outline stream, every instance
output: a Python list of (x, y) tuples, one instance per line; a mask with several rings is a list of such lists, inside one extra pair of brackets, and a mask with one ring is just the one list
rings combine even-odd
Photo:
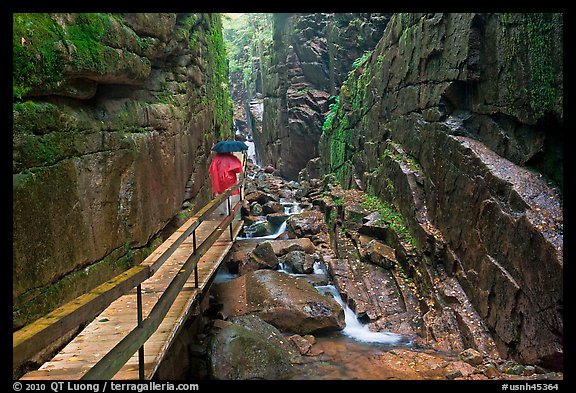
[[(315, 355), (303, 357), (301, 362), (295, 364), (295, 373), (292, 378), (301, 380), (356, 379), (397, 379), (398, 370), (389, 369), (390, 376), (383, 372), (382, 365), (378, 360), (390, 353), (395, 349), (404, 348), (408, 349), (413, 347), (412, 342), (406, 337), (395, 333), (371, 331), (368, 325), (362, 323), (351, 308), (346, 304), (335, 286), (331, 284), (314, 286), (320, 293), (331, 296), (342, 306), (345, 316), (345, 327), (340, 331), (319, 334), (315, 335)], [(285, 220), (273, 234), (257, 237), (238, 237), (236, 241), (244, 241), (271, 240), (276, 238), (287, 229)], [(230, 274), (223, 265), (215, 278), (215, 284), (238, 278), (238, 274)], [(313, 274), (329, 276), (325, 266), (320, 262), (315, 262)], [(302, 210), (297, 204), (286, 203), (286, 214), (299, 214)], [(302, 277), (307, 275), (292, 272), (281, 262), (278, 270), (287, 274)]]

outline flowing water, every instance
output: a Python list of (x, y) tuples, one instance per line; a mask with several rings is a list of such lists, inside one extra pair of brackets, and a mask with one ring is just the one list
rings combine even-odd
[[(345, 316), (345, 327), (339, 331), (315, 335), (316, 342), (313, 346), (312, 354), (301, 357), (301, 361), (294, 364), (294, 373), (291, 378), (303, 380), (356, 379), (421, 379), (417, 374), (411, 374), (407, 363), (400, 362), (394, 350), (406, 349), (410, 354), (413, 344), (408, 338), (398, 334), (387, 332), (375, 332), (359, 320), (352, 309), (344, 302), (337, 289), (333, 284), (315, 286), (317, 290), (323, 294), (331, 296), (342, 306)], [(237, 240), (249, 239), (253, 241), (257, 239), (267, 240), (276, 238), (286, 230), (286, 220), (273, 234), (259, 237), (238, 237)], [(280, 200), (285, 207), (285, 215), (299, 214), (302, 210), (299, 205), (285, 200)], [(215, 279), (215, 283), (224, 282), (238, 277), (238, 275), (229, 273), (223, 266), (219, 271)], [(315, 262), (313, 274), (329, 276), (326, 269), (322, 263)], [(290, 271), (281, 263), (278, 270), (288, 274), (303, 277), (307, 274), (297, 274)]]
[[(343, 308), (345, 315), (345, 326), (341, 333), (344, 336), (356, 341), (366, 343), (375, 343), (391, 345), (396, 345), (401, 343), (405, 344), (409, 342), (404, 336), (393, 333), (383, 332), (375, 332), (371, 330), (368, 325), (361, 323), (354, 312), (343, 300), (335, 285), (319, 285), (314, 287), (320, 292), (325, 295), (332, 296)], [(314, 265), (314, 274), (326, 275), (327, 273), (320, 263), (316, 262)], [(291, 275), (305, 277), (307, 274), (296, 274), (291, 272), (281, 263), (279, 270)]]
[[(281, 225), (277, 228), (275, 232), (269, 235), (255, 237), (250, 233), (245, 233), (245, 236), (237, 236), (236, 240), (242, 240), (251, 239), (255, 240), (259, 239), (266, 240), (271, 240), (275, 239), (285, 231), (287, 226), (287, 220), (284, 220)], [(288, 215), (292, 215), (301, 213), (304, 210), (301, 208), (299, 203), (293, 202), (287, 200), (281, 199), (280, 202), (284, 207), (284, 213)], [(265, 219), (261, 221), (266, 221)]]

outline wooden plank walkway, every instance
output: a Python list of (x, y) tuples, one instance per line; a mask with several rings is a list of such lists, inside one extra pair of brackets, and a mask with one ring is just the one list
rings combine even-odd
[[(54, 357), (39, 368), (24, 375), (21, 379), (46, 380), (79, 380), (106, 354), (137, 326), (137, 289), (133, 290), (115, 300)], [(228, 253), (242, 226), (242, 221), (233, 221), (232, 241), (229, 230), (225, 230), (198, 262), (198, 288), (195, 288), (195, 275), (191, 274), (161, 324), (144, 345), (144, 379), (151, 379), (167, 352), (173, 339), (178, 333), (213, 280), (222, 261)], [(185, 262), (193, 253), (193, 236), (188, 236), (161, 266), (150, 266), (155, 274), (141, 283), (142, 303), (142, 319), (146, 318), (170, 282), (177, 276)], [(138, 350), (112, 379), (139, 380)], [(210, 235), (220, 223), (216, 214), (202, 223), (196, 228), (196, 240), (199, 244)]]

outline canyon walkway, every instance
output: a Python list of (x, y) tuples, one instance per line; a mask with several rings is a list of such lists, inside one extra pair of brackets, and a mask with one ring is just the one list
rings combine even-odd
[[(24, 374), (20, 379), (49, 380), (103, 379), (131, 380), (136, 379), (152, 379), (172, 342), (207, 292), (221, 264), (231, 247), (242, 227), (239, 211), (242, 199), (232, 207), (230, 195), (243, 183), (239, 183), (218, 196), (185, 223), (140, 264), (56, 310), (13, 334), (13, 353), (14, 367), (27, 361), (50, 343), (63, 335), (72, 328), (86, 324), (85, 328), (50, 360), (45, 363), (38, 369)], [(229, 215), (219, 215), (217, 209), (222, 203), (227, 204)]]

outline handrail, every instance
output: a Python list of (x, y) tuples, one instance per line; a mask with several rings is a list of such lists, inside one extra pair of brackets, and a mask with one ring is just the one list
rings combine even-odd
[(80, 379), (95, 380), (111, 379), (124, 365), (133, 355), (152, 335), (158, 328), (178, 295), (192, 273), (195, 269), (198, 262), (203, 255), (215, 242), (234, 218), (236, 212), (240, 206), (239, 201), (231, 210), (230, 214), (217, 226), (215, 231), (210, 234), (187, 260), (178, 273), (162, 294), (150, 312), (147, 318), (139, 325), (131, 331), (113, 348)]
[[(151, 277), (178, 247), (200, 224), (213, 211), (244, 182), (238, 182), (212, 200), (185, 223), (186, 229), (180, 234), (176, 233), (167, 240), (170, 245), (167, 249), (161, 245), (154, 251), (140, 264), (131, 268), (85, 294), (80, 296), (13, 333), (13, 369), (16, 369), (29, 360), (41, 350), (70, 330), (81, 325), (94, 318), (114, 301)], [(196, 251), (194, 255), (195, 264), (199, 258), (214, 242), (220, 235), (216, 236), (210, 245), (204, 246), (216, 231), (220, 233), (225, 229), (220, 229), (223, 223), (231, 224), (234, 215), (230, 214), (202, 244)], [(240, 202), (235, 207), (234, 212), (238, 209)]]
[(138, 265), (133, 267), (87, 293), (82, 295), (13, 333), (13, 369), (15, 370), (29, 360), (41, 350), (54, 342), (64, 334), (94, 318), (112, 302), (151, 276), (149, 266)]

